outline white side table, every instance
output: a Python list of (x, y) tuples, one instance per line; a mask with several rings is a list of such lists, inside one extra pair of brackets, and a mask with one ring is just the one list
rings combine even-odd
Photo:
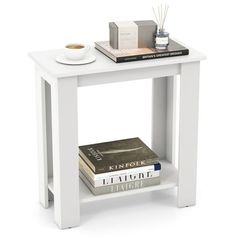
[[(46, 209), (49, 204), (49, 198), (53, 195), (54, 201), (55, 221), (61, 229), (80, 225), (80, 204), (84, 203), (146, 192), (178, 187), (178, 206), (182, 207), (194, 205), (196, 201), (196, 177), (197, 155), (198, 111), (199, 79), (199, 73), (200, 61), (206, 57), (192, 48), (188, 56), (184, 56), (123, 63), (117, 64), (93, 48), (93, 53), (97, 58), (96, 63), (80, 66), (67, 66), (56, 63), (55, 58), (62, 50), (35, 52), (29, 54), (34, 61), (36, 66), (36, 81), (38, 118), (39, 184), (40, 202)], [(162, 168), (161, 185), (104, 195), (94, 196), (79, 178), (77, 117), (78, 119), (77, 102), (77, 87), (84, 86), (142, 79), (153, 78), (152, 148), (162, 159)], [(179, 122), (179, 141), (178, 170), (173, 166), (174, 154), (174, 137), (177, 122)], [(176, 75), (180, 75), (180, 109), (179, 120), (176, 120)]]

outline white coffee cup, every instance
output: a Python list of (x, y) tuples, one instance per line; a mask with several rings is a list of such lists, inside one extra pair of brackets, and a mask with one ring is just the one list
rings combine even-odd
[(74, 43), (75, 44), (69, 44), (65, 46), (64, 50), (64, 54), (67, 59), (72, 60), (80, 60), (84, 58), (85, 58), (88, 53), (90, 49), (90, 46), (87, 46), (82, 44), (78, 44)]

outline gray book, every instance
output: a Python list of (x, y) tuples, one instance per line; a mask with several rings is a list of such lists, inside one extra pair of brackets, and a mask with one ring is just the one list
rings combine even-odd
[(158, 156), (144, 143), (138, 138), (132, 138), (130, 139), (120, 140), (116, 141), (101, 143), (82, 146), (79, 147), (79, 153), (82, 158), (95, 174), (103, 173), (108, 172), (139, 167), (144, 166), (158, 164)]
[(80, 177), (94, 195), (97, 195), (106, 194), (124, 191), (135, 190), (133, 189), (138, 189), (151, 186), (158, 185), (160, 184), (160, 177), (156, 177), (147, 179), (139, 180), (123, 183), (99, 187), (93, 187), (92, 185), (80, 170)]

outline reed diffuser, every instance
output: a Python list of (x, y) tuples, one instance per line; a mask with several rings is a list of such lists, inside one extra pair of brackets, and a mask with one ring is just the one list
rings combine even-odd
[(155, 16), (158, 27), (157, 32), (155, 36), (155, 47), (158, 49), (163, 50), (167, 48), (169, 43), (169, 33), (165, 31), (164, 27), (166, 19), (168, 12), (169, 6), (165, 4), (165, 5), (160, 4), (159, 6), (158, 4), (156, 11), (153, 6), (152, 10), (153, 9), (154, 16)]

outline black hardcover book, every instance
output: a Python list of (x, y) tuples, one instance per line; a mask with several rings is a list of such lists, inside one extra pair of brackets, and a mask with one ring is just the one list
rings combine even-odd
[(158, 156), (146, 145), (138, 138), (133, 138), (129, 139), (115, 141), (81, 146), (79, 148), (79, 153), (82, 158), (95, 174), (103, 173), (108, 172), (138, 167), (149, 165), (153, 165), (158, 163)]
[(124, 62), (142, 60), (153, 59), (169, 57), (178, 56), (188, 55), (189, 54), (189, 50), (185, 47), (175, 41), (171, 39), (170, 38), (168, 48), (164, 50), (159, 50), (155, 48), (148, 48), (126, 49), (114, 49), (110, 46), (109, 41), (95, 42), (95, 48), (117, 63)]

